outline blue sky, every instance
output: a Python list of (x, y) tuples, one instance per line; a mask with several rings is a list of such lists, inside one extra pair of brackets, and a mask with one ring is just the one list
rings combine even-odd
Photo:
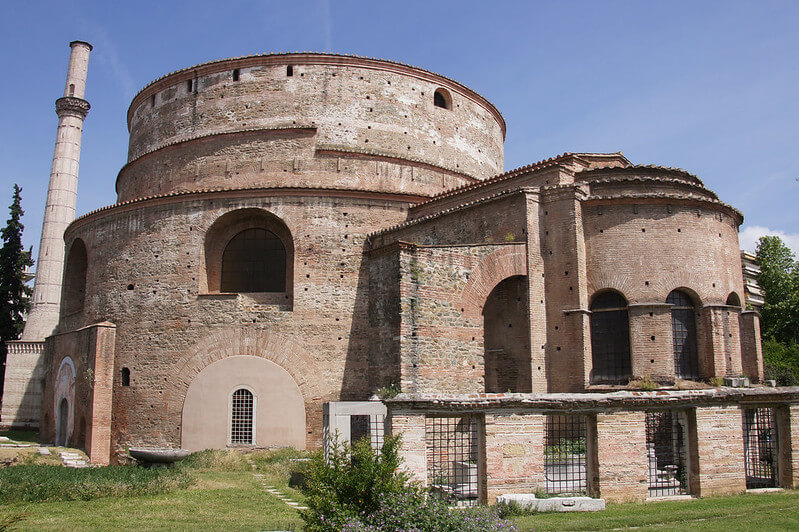
[(4, 2), (0, 31), (2, 80), (0, 96), (5, 103), (0, 138), (0, 220), (5, 220), (13, 182), (22, 185), (26, 246), (37, 246), (57, 122), (53, 102), (62, 94), (71, 39), (87, 40), (93, 44), (86, 95), (93, 106), (85, 126), (79, 185), (78, 214), (115, 202), (114, 181), (127, 153), (126, 110), (134, 94), (151, 80), (174, 70), (215, 59), (276, 51), (324, 51), (393, 59), (451, 76), (489, 98), (502, 112), (509, 127), (504, 151), (507, 170), (567, 151), (621, 151), (635, 163), (682, 167), (697, 175), (725, 201), (743, 211), (742, 245), (748, 248), (761, 233), (782, 234), (799, 255), (799, 3), (794, 0), (728, 1), (543, 1), (517, 2), (435, 1), (366, 2), (332, 0), (189, 2), (171, 0), (124, 2), (74, 0), (70, 2)]

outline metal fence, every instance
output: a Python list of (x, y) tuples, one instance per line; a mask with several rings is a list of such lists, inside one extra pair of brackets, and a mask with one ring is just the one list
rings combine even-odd
[(650, 497), (657, 497), (677, 495), (684, 495), (689, 493), (688, 479), (687, 441), (686, 443), (687, 419), (685, 412), (677, 411), (646, 412), (646, 438), (648, 457), (648, 485)]
[(546, 415), (546, 421), (544, 451), (545, 475), (545, 491), (550, 494), (585, 494), (587, 490), (587, 463), (586, 459), (587, 451), (587, 421), (585, 415)]
[(477, 504), (480, 498), (478, 466), (479, 454), (479, 443), (478, 439), (479, 419), (475, 416), (468, 415), (456, 417), (438, 417), (430, 416), (426, 417), (425, 432), (428, 482), (432, 491), (447, 498), (455, 505), (469, 506)]
[(747, 489), (777, 487), (777, 427), (774, 408), (744, 408), (743, 413), (743, 431), (746, 485)]

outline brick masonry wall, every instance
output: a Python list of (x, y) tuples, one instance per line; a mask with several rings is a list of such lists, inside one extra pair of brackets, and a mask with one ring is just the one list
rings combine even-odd
[(46, 366), (51, 370), (47, 372), (42, 407), (43, 412), (40, 436), (44, 441), (55, 441), (57, 428), (56, 381), (63, 358), (70, 357), (75, 366), (74, 396), (69, 397), (72, 422), (71, 429), (66, 431), (69, 445), (84, 448), (93, 464), (108, 465), (111, 458), (111, 443), (112, 381), (114, 369), (115, 327), (109, 323), (100, 323), (73, 332), (53, 335), (47, 339), (45, 348)]
[[(417, 159), (431, 164), (459, 169), (470, 175), (484, 177), (501, 172), (503, 167), (504, 123), (490, 104), (464, 87), (427, 72), (377, 61), (365, 61), (355, 58), (298, 54), (287, 57), (273, 56), (208, 65), (194, 82), (196, 91), (188, 92), (189, 73), (170, 76), (142, 91), (132, 102), (129, 124), (131, 131), (129, 161), (159, 146), (205, 134), (265, 127), (314, 126), (319, 128), (319, 142), (354, 149), (369, 149)], [(433, 93), (441, 86), (451, 94), (452, 110), (433, 106)], [(239, 68), (239, 81), (233, 81), (233, 68)], [(286, 68), (291, 63), (294, 68), (293, 76), (287, 76)]]
[[(309, 445), (315, 445), (321, 437), (321, 404), (328, 400), (365, 399), (373, 391), (369, 378), (368, 275), (363, 258), (364, 239), (369, 229), (405, 217), (405, 203), (343, 197), (240, 197), (211, 194), (203, 197), (119, 208), (101, 212), (73, 224), (67, 236), (68, 244), (80, 237), (86, 245), (88, 258), (88, 280), (83, 311), (62, 318), (59, 331), (70, 331), (104, 319), (117, 325), (112, 441), (115, 452), (127, 445), (180, 445), (180, 416), (183, 398), (193, 376), (219, 357), (246, 354), (266, 357), (290, 372), (305, 397)], [(222, 214), (244, 208), (264, 209), (284, 221), (294, 240), (294, 274), (293, 299), (283, 303), (256, 295), (207, 295), (199, 292), (204, 265), (203, 246), (205, 232)], [(131, 387), (121, 387), (119, 372), (123, 366), (131, 369)]]
[(710, 407), (697, 407), (696, 412), (696, 423), (697, 427), (699, 472), (697, 486), (694, 487), (696, 494), (703, 497), (739, 493), (746, 490), (741, 408), (735, 406), (714, 406)]
[(400, 450), (400, 455), (403, 461), (403, 468), (410, 474), (411, 478), (423, 484), (427, 484), (427, 466), (425, 432), (425, 414), (398, 411), (390, 413), (389, 425), (392, 435), (401, 435), (402, 441), (402, 446)]
[(516, 413), (488, 412), (485, 419), (486, 441), (486, 470), (488, 501), (492, 502), (502, 493), (535, 493), (537, 486), (544, 490), (544, 436), (546, 415), (539, 413)]
[(598, 486), (600, 497), (619, 502), (645, 499), (648, 493), (645, 412), (621, 412), (601, 412), (597, 414), (597, 438)]
[(789, 433), (790, 447), (791, 487), (799, 487), (799, 405), (790, 405), (789, 410), (789, 426), (788, 424)]

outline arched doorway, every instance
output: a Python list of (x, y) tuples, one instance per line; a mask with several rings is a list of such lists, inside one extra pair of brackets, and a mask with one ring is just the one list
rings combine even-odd
[(67, 398), (61, 398), (57, 412), (57, 425), (55, 446), (66, 446), (67, 442), (67, 432), (69, 416), (69, 406)]
[(192, 380), (186, 393), (182, 414), (181, 447), (193, 451), (208, 449), (217, 449), (240, 445), (252, 445), (260, 447), (286, 447), (305, 448), (306, 436), (306, 424), (304, 399), (295, 381), (287, 371), (272, 361), (259, 357), (242, 355), (225, 358), (207, 366)]
[(531, 356), (529, 346), (527, 287), (527, 278), (523, 276), (514, 276), (501, 281), (492, 291), (483, 307), (484, 329), (484, 339), (485, 385), (487, 393), (532, 393)]

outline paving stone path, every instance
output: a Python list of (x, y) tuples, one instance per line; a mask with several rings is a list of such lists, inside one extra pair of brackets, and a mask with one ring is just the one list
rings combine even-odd
[[(267, 492), (276, 497), (291, 507), (297, 510), (306, 510), (309, 508), (295, 501), (273, 486), (268, 484), (263, 474), (254, 472), (254, 476), (264, 488)], [(248, 456), (247, 460), (253, 470), (257, 470), (257, 467)]]
[(84, 456), (79, 453), (66, 451), (58, 452), (63, 465), (67, 467), (78, 468), (83, 468), (90, 467), (84, 458)]

